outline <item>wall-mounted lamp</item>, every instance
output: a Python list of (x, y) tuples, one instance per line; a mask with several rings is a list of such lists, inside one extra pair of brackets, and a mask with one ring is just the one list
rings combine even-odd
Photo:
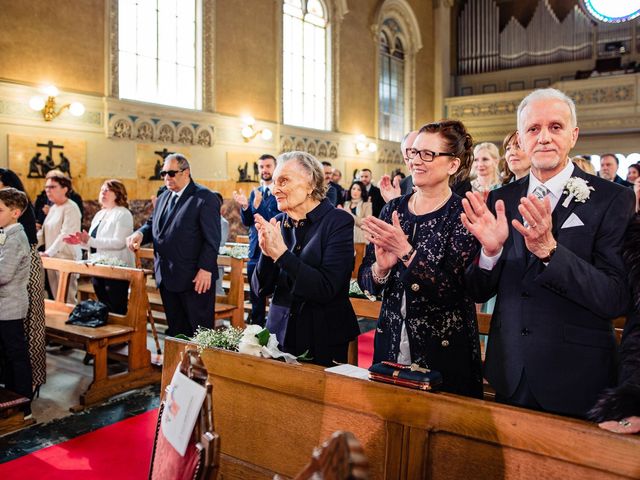
[(85, 108), (83, 104), (78, 102), (74, 102), (61, 106), (56, 112), (56, 107), (55, 98), (59, 92), (55, 86), (51, 85), (42, 88), (42, 92), (47, 96), (46, 100), (43, 96), (35, 96), (30, 99), (29, 105), (33, 110), (40, 111), (43, 115), (45, 121), (51, 121), (62, 113), (66, 109), (68, 108), (70, 113), (75, 116), (81, 116), (85, 113)]
[(257, 136), (260, 135), (263, 140), (268, 141), (272, 138), (273, 134), (271, 130), (267, 128), (259, 129), (255, 128), (255, 118), (248, 116), (242, 118), (245, 125), (241, 130), (241, 134), (245, 142), (249, 142)]
[(366, 151), (373, 153), (377, 151), (377, 144), (373, 142), (367, 142), (367, 139), (364, 134), (360, 134), (356, 136), (356, 144), (355, 142), (356, 153), (359, 154)]

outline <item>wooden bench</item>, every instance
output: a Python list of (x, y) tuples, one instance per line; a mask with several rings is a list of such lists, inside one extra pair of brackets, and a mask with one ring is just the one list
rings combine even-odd
[[(219, 350), (205, 349), (201, 354), (214, 390), (215, 429), (221, 439), (220, 476), (224, 478), (268, 478), (276, 474), (293, 478), (308, 461), (310, 451), (337, 430), (351, 431), (361, 443), (368, 462), (371, 479), (509, 479), (532, 480), (552, 478), (573, 479), (636, 479), (640, 473), (640, 436), (615, 434), (600, 429), (593, 423), (440, 392), (423, 392), (329, 373), (314, 365), (295, 365)], [(163, 384), (169, 381), (180, 359), (180, 352), (192, 345), (176, 339), (166, 339)], [(260, 399), (250, 403), (245, 399)]]
[[(45, 300), (45, 313), (46, 335), (49, 340), (82, 349), (94, 357), (93, 370), (93, 381), (85, 392), (80, 395), (80, 406), (71, 408), (77, 410), (89, 405), (97, 403), (112, 396), (129, 390), (158, 382), (160, 377), (160, 372), (152, 366), (147, 345), (146, 315), (148, 304), (145, 287), (145, 272), (140, 269), (90, 264), (55, 258), (43, 257), (44, 270), (56, 270), (59, 274), (59, 282), (56, 300)], [(69, 315), (75, 306), (65, 302), (70, 276), (74, 274), (85, 275), (131, 282), (126, 315), (109, 314), (107, 325), (95, 328), (66, 324)], [(127, 372), (108, 375), (107, 362), (109, 347), (126, 344)]]
[(25, 421), (23, 409), (25, 404), (29, 403), (29, 399), (11, 391), (0, 387), (0, 435), (4, 435), (20, 429), (35, 423), (35, 419), (31, 418)]
[[(230, 319), (231, 325), (237, 327), (244, 328), (245, 324), (244, 319), (244, 277), (243, 272), (245, 260), (224, 255), (219, 255), (217, 259), (218, 266), (229, 267), (229, 287), (225, 295), (217, 295), (215, 307), (215, 320), (224, 319)], [(147, 284), (147, 292), (152, 311), (157, 312), (164, 312), (161, 296), (153, 280)], [(140, 248), (137, 253), (138, 258), (153, 259), (154, 253), (152, 248)], [(158, 318), (157, 320), (161, 321), (164, 319)], [(215, 288), (214, 284), (211, 288)]]

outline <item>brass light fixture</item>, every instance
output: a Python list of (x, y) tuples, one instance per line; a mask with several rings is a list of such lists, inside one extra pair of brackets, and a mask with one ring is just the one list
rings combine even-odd
[(49, 122), (60, 115), (64, 110), (68, 109), (71, 114), (78, 117), (83, 115), (85, 111), (85, 108), (83, 104), (79, 102), (74, 102), (61, 106), (56, 111), (56, 104), (55, 99), (59, 92), (55, 86), (50, 85), (42, 88), (42, 92), (46, 95), (46, 99), (41, 96), (35, 96), (30, 99), (29, 106), (34, 110), (41, 111), (45, 121)]
[(267, 141), (271, 140), (273, 134), (271, 130), (267, 128), (259, 129), (255, 128), (255, 119), (250, 116), (243, 117), (243, 121), (245, 125), (241, 130), (241, 134), (245, 142), (249, 142), (257, 136), (260, 135), (263, 140)]
[(373, 142), (367, 142), (367, 137), (363, 134), (358, 134), (356, 137), (355, 146), (356, 152), (358, 155), (366, 151), (374, 154), (377, 150), (377, 144)]

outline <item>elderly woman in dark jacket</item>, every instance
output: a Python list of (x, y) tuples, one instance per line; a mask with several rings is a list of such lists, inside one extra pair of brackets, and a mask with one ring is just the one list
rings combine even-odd
[(625, 263), (629, 269), (629, 283), (632, 289), (633, 297), (633, 309), (627, 320), (624, 330), (620, 347), (620, 365), (618, 386), (603, 393), (596, 405), (590, 413), (593, 420), (600, 422), (600, 426), (604, 429), (620, 433), (640, 433), (640, 213), (636, 215), (628, 230), (623, 249)]
[(297, 355), (307, 352), (313, 363), (328, 366), (347, 362), (348, 343), (360, 333), (348, 295), (350, 278), (354, 260), (353, 229), (355, 221), (349, 213), (334, 207), (325, 197), (323, 166), (312, 156), (303, 152), (290, 152), (279, 156), (273, 178), (274, 184), (272, 191), (281, 214), (268, 221), (256, 213), (255, 217), (258, 240), (262, 253), (252, 279), (254, 289), (260, 296), (273, 294), (267, 321), (269, 331), (275, 334), (284, 351)]

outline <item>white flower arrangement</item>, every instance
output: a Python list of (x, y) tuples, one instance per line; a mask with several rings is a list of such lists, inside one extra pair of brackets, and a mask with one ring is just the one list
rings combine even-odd
[(568, 196), (563, 203), (563, 207), (567, 208), (572, 199), (580, 203), (584, 203), (590, 198), (591, 191), (595, 191), (595, 189), (588, 185), (588, 181), (579, 177), (571, 177), (566, 183), (563, 190)]
[(241, 244), (243, 245), (224, 246), (220, 248), (220, 254), (229, 256), (233, 258), (237, 258), (242, 259), (248, 258), (249, 244)]
[(113, 257), (106, 256), (98, 254), (92, 254), (87, 261), (87, 263), (94, 264), (110, 266), (127, 267), (131, 266), (124, 261), (120, 259)]
[(205, 348), (219, 348), (234, 351), (249, 355), (267, 358), (283, 358), (287, 363), (298, 364), (296, 357), (290, 354), (282, 352), (278, 349), (278, 342), (275, 335), (271, 333), (265, 328), (258, 325), (248, 325), (244, 330), (233, 327), (229, 327), (221, 329), (211, 329), (199, 327), (195, 335), (191, 340), (198, 344), (200, 352)]

